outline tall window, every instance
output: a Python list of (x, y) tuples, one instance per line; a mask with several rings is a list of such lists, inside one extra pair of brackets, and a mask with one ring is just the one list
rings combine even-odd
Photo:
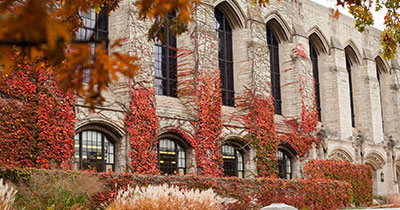
[(353, 93), (352, 82), (351, 65), (349, 58), (350, 59), (346, 54), (346, 67), (348, 74), (349, 87), (350, 97), (351, 115), (351, 119), (352, 127), (355, 127), (355, 115), (354, 108)]
[(277, 114), (281, 115), (282, 113), (281, 97), (280, 82), (280, 77), (279, 56), (279, 44), (276, 36), (273, 31), (270, 27), (271, 26), (267, 25), (267, 38), (268, 46), (270, 53), (270, 58), (271, 80), (271, 85), (272, 95), (274, 98), (274, 102), (275, 114)]
[(100, 132), (92, 130), (89, 130), (78, 133), (75, 137), (75, 150), (74, 161), (78, 169), (95, 169), (100, 172), (100, 171), (115, 170), (115, 150), (114, 143), (108, 139), (106, 135)]
[(379, 89), (380, 97), (379, 101), (380, 99), (381, 110), (382, 126), (382, 131), (384, 131), (384, 126), (383, 111), (382, 94), (381, 79), (380, 80), (381, 74), (381, 72), (383, 72), (379, 67), (378, 62), (379, 62), (378, 58), (374, 61), (376, 61), (376, 70), (378, 83)]
[(223, 159), (224, 165), (223, 164), (224, 172), (225, 176), (234, 176), (242, 178), (244, 177), (244, 169), (243, 154), (236, 148), (230, 145), (223, 145), (222, 148)]
[(292, 177), (292, 168), (291, 159), (289, 155), (286, 151), (282, 150), (278, 150), (277, 154), (278, 164), (278, 168), (279, 174), (277, 175), (281, 178), (286, 179), (291, 179)]
[(223, 105), (230, 106), (234, 106), (234, 80), (232, 44), (232, 29), (225, 15), (217, 8), (215, 10), (215, 25), (218, 37), (218, 46), (219, 44), (218, 53), (221, 84), (222, 99)]
[(319, 74), (318, 63), (318, 55), (314, 45), (310, 40), (309, 44), (310, 48), (310, 56), (312, 64), (313, 74), (314, 82), (314, 86), (316, 101), (316, 106), (318, 113), (318, 119), (320, 122), (322, 118), (321, 113), (320, 93), (320, 91)]
[[(168, 27), (166, 30), (166, 37), (164, 43), (157, 41), (154, 48), (155, 62), (155, 88), (156, 94), (174, 97), (177, 97), (177, 68), (176, 45), (176, 37), (172, 33)], [(168, 18), (171, 20), (175, 15), (173, 13), (168, 15)]]
[[(90, 41), (90, 50), (92, 55), (95, 56), (95, 51), (96, 45), (103, 41), (108, 42), (108, 21), (107, 10), (104, 6), (98, 14), (93, 10), (89, 10), (87, 13), (83, 12), (78, 12), (82, 20), (83, 26), (79, 28), (76, 37), (79, 40), (86, 41)], [(92, 69), (88, 69), (84, 71), (83, 79), (84, 83), (89, 81), (89, 75)]]
[(165, 174), (172, 174), (177, 173), (181, 175), (182, 175), (186, 173), (186, 154), (184, 149), (176, 140), (170, 139), (165, 139), (160, 139), (159, 142), (159, 148), (158, 152), (159, 164), (160, 170)]

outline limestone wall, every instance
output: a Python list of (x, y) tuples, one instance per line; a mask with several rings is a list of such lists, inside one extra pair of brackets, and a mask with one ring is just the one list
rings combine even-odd
[[(362, 34), (356, 30), (352, 19), (341, 15), (338, 20), (333, 17), (332, 10), (308, 0), (271, 0), (271, 5), (265, 8), (251, 6), (247, 0), (203, 0), (197, 11), (195, 18), (195, 25), (190, 25), (190, 31), (177, 38), (178, 47), (190, 47), (192, 34), (197, 34), (199, 40), (206, 44), (199, 51), (205, 60), (201, 60), (199, 65), (204, 69), (218, 69), (217, 48), (209, 47), (214, 44), (217, 36), (214, 27), (214, 8), (222, 2), (229, 12), (228, 16), (232, 16), (234, 61), (234, 80), (235, 94), (240, 94), (246, 86), (266, 95), (270, 89), (270, 74), (269, 55), (266, 36), (266, 24), (271, 20), (279, 39), (283, 117), (298, 117), (301, 110), (301, 103), (298, 84), (294, 83), (300, 76), (306, 80), (305, 91), (312, 94), (313, 88), (310, 63), (294, 62), (291, 57), (292, 49), (300, 44), (308, 55), (310, 39), (315, 42), (319, 55), (319, 73), (321, 96), (322, 120), (319, 126), (325, 136), (319, 147), (312, 150), (310, 156), (301, 162), (293, 160), (295, 177), (302, 177), (302, 167), (307, 160), (314, 158), (346, 160), (352, 162), (369, 164), (376, 170), (375, 185), (375, 192), (379, 194), (398, 192), (397, 177), (400, 173), (400, 144), (400, 128), (400, 96), (399, 92), (400, 76), (400, 68), (396, 61), (384, 63), (386, 69), (392, 73), (381, 74), (381, 92), (378, 87), (375, 59), (381, 51), (379, 30), (369, 27)], [(154, 43), (148, 41), (145, 33), (151, 22), (139, 21), (132, 0), (123, 0), (119, 9), (111, 14), (109, 21), (109, 37), (111, 42), (119, 37), (127, 39), (119, 50), (140, 57), (143, 73), (136, 78), (148, 81), (151, 86), (154, 81)], [(76, 129), (81, 130), (91, 123), (96, 123), (119, 134), (119, 139), (115, 139), (117, 146), (117, 170), (122, 171), (128, 161), (129, 144), (124, 130), (123, 119), (128, 100), (127, 79), (122, 78), (106, 94), (106, 102), (93, 113), (89, 113), (81, 102), (76, 105), (77, 119)], [(188, 106), (184, 98), (175, 98), (157, 95), (156, 100), (160, 123), (160, 134), (167, 132), (173, 127), (180, 127), (189, 130), (192, 111)], [(355, 129), (351, 124), (350, 97), (348, 76), (346, 68), (346, 52), (351, 57), (355, 115)], [(245, 134), (224, 116), (224, 127), (222, 137), (226, 140), (239, 139)], [(246, 175), (251, 175), (256, 171), (253, 160), (255, 151), (248, 145), (244, 154)], [(236, 111), (234, 107), (223, 107), (223, 116)], [(380, 172), (384, 173), (384, 181), (381, 182)], [(282, 120), (282, 116), (275, 116), (278, 122)], [(294, 71), (283, 71), (294, 66)], [(207, 33), (208, 40), (200, 33)], [(382, 96), (382, 108), (380, 101)]]

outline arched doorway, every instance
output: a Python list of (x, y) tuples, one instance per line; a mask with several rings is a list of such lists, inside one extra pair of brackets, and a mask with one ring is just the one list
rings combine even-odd
[(93, 130), (85, 130), (75, 135), (75, 147), (74, 162), (77, 169), (84, 169), (82, 170), (90, 169), (94, 169), (97, 171), (109, 171), (107, 170), (115, 171), (115, 145), (113, 140), (108, 136), (104, 133), (99, 131)]

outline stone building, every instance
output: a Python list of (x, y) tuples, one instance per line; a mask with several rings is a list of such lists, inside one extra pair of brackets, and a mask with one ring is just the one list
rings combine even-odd
[[(331, 9), (307, 0), (271, 0), (271, 5), (266, 8), (251, 6), (248, 0), (202, 0), (194, 15), (194, 22), (189, 27), (189, 32), (177, 37), (168, 34), (167, 46), (148, 41), (146, 32), (151, 24), (150, 20), (140, 22), (132, 0), (123, 0), (118, 11), (112, 12), (108, 19), (102, 19), (102, 25), (95, 23), (102, 15), (93, 13), (84, 15), (86, 27), (79, 33), (94, 32), (107, 35), (110, 42), (119, 38), (126, 38), (123, 46), (115, 50), (138, 56), (143, 72), (137, 77), (150, 82), (156, 89), (157, 112), (159, 117), (159, 145), (160, 167), (166, 172), (191, 173), (194, 169), (194, 151), (183, 137), (172, 131), (174, 127), (189, 128), (190, 111), (183, 98), (176, 94), (176, 83), (182, 78), (176, 78), (177, 65), (180, 61), (172, 47), (190, 49), (205, 59), (198, 61), (199, 68), (221, 68), (224, 116), (236, 111), (234, 97), (249, 87), (260, 93), (271, 91), (275, 98), (276, 118), (277, 124), (285, 118), (300, 116), (301, 102), (298, 85), (292, 83), (301, 76), (308, 81), (316, 81), (306, 83), (305, 90), (310, 93), (315, 87), (320, 121), (318, 127), (324, 135), (319, 147), (313, 149), (305, 160), (299, 161), (294, 150), (283, 144), (279, 146), (278, 158), (281, 177), (289, 178), (302, 177), (302, 168), (308, 159), (330, 159), (369, 164), (374, 170), (374, 194), (399, 193), (400, 163), (400, 128), (400, 98), (399, 85), (400, 67), (396, 61), (381, 60), (380, 31), (369, 26), (362, 34), (354, 28), (353, 19), (343, 16), (336, 20)], [(76, 158), (77, 168), (91, 165), (99, 170), (125, 171), (129, 162), (129, 141), (123, 122), (129, 98), (128, 89), (128, 79), (121, 79), (105, 92), (106, 100), (102, 107), (97, 107), (95, 112), (89, 112), (87, 106), (79, 99), (76, 108), (77, 117), (76, 128)], [(227, 123), (227, 119), (223, 117), (224, 127), (222, 135), (225, 175), (248, 177), (255, 173), (254, 149), (242, 141), (244, 133), (238, 128)], [(292, 49), (302, 47), (311, 59), (310, 62), (295, 62), (291, 61)], [(203, 45), (194, 47), (192, 43), (193, 36)], [(284, 71), (294, 67), (295, 71)]]

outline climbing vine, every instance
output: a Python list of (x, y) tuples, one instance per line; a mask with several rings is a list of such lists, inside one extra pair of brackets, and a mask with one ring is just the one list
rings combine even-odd
[(239, 114), (237, 114), (238, 118), (244, 125), (247, 129), (248, 133), (248, 138), (256, 150), (256, 155), (255, 160), (257, 168), (257, 174), (261, 177), (273, 177), (278, 173), (276, 153), (277, 153), (278, 140), (275, 127), (273, 98), (270, 96), (266, 96), (261, 94), (257, 94), (252, 91), (247, 89), (243, 95), (237, 98), (237, 106), (240, 110)]
[(195, 158), (197, 166), (197, 174), (207, 176), (221, 176), (223, 164), (221, 150), (221, 140), (220, 136), (222, 129), (222, 122), (221, 115), (222, 103), (221, 88), (220, 71), (209, 64), (215, 62), (215, 57), (203, 51), (215, 49), (218, 47), (218, 43), (214, 36), (214, 32), (210, 33), (209, 31), (197, 29), (197, 23), (195, 23), (194, 30), (190, 35), (191, 41), (191, 45), (178, 49), (179, 62), (177, 75), (180, 79), (178, 86), (178, 92), (183, 103), (191, 108), (191, 118), (190, 123), (193, 128), (191, 134), (186, 136), (191, 136), (187, 140), (195, 150)]
[[(297, 83), (299, 86), (299, 90), (301, 99), (301, 103), (302, 107), (300, 117), (293, 118), (284, 120), (285, 125), (289, 128), (284, 133), (280, 135), (280, 141), (288, 143), (297, 153), (301, 157), (303, 157), (309, 153), (309, 149), (311, 148), (313, 143), (318, 144), (319, 142), (316, 136), (318, 121), (318, 112), (316, 106), (316, 100), (315, 91), (306, 91), (304, 87), (308, 81), (307, 79), (303, 79), (303, 75), (299, 74), (299, 78)], [(300, 59), (306, 62), (310, 62), (309, 58), (300, 44), (299, 44), (291, 51), (295, 54), (291, 56), (292, 61), (296, 61)], [(305, 69), (304, 74), (306, 78), (313, 78), (310, 71), (309, 71), (304, 64), (303, 68)], [(289, 71), (294, 69), (288, 69)]]
[(125, 121), (129, 135), (131, 152), (130, 153), (131, 160), (130, 167), (133, 173), (148, 174), (155, 174), (160, 173), (157, 164), (157, 146), (158, 142), (157, 138), (158, 122), (158, 117), (156, 112), (155, 95), (154, 88), (131, 84), (130, 89), (130, 104), (128, 113), (126, 114)]
[(52, 74), (52, 70), (39, 66), (35, 63), (19, 63), (16, 68), (13, 68), (11, 74), (6, 75), (0, 72), (0, 138), (0, 165), (14, 167), (38, 167), (43, 168), (60, 167), (71, 167), (71, 158), (74, 151), (74, 134), (75, 114), (73, 108), (75, 102), (75, 98), (72, 94), (63, 92), (56, 84), (56, 79)]

